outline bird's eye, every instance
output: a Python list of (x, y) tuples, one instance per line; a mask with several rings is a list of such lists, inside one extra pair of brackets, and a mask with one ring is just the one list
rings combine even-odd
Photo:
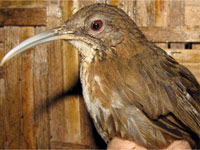
[(103, 24), (101, 20), (97, 20), (93, 22), (92, 21), (91, 28), (92, 30), (96, 31), (100, 30)]

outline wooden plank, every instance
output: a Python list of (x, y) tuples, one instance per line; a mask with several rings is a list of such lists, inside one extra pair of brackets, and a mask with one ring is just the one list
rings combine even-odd
[[(33, 50), (34, 55), (33, 60), (33, 76), (34, 104), (35, 102), (34, 108), (34, 112), (35, 118), (34, 122), (35, 126), (36, 144), (36, 148), (41, 149), (49, 149), (50, 147), (50, 139), (49, 120), (48, 104), (47, 106), (48, 102), (48, 55), (47, 44), (41, 44), (43, 45), (36, 46), (34, 52)], [(36, 27), (35, 31), (36, 33), (34, 34), (42, 33), (40, 32), (46, 31), (46, 27)]]
[(169, 21), (169, 26), (170, 28), (174, 27), (176, 28), (185, 26), (184, 25), (184, 7), (185, 9), (184, 1), (186, 0), (176, 0), (174, 1), (170, 1), (169, 5), (170, 7), (170, 9), (168, 13), (169, 13), (170, 20)]
[(168, 47), (168, 43), (155, 43), (157, 46), (163, 49), (167, 49)]
[(199, 83), (200, 83), (200, 68), (199, 70), (200, 66), (200, 63), (183, 63), (183, 65), (189, 69), (193, 74), (196, 78)]
[(147, 13), (146, 4), (145, 6), (145, 1), (136, 1), (136, 13), (135, 11), (136, 17), (136, 24), (139, 26), (147, 26), (147, 20), (146, 20), (148, 16)]
[(192, 49), (200, 49), (200, 43), (192, 43)]
[[(5, 55), (5, 47), (4, 49), (5, 45), (4, 43), (0, 43), (0, 60), (2, 60), (2, 59)], [(1, 66), (3, 67), (0, 67), (0, 73), (3, 72), (5, 72), (5, 67)], [(0, 77), (1, 79), (1, 74)]]
[(106, 0), (95, 0), (97, 4), (98, 3), (106, 3), (108, 1)]
[(200, 63), (200, 50), (194, 50), (178, 49), (165, 49), (165, 51), (166, 51), (179, 62), (182, 63)]
[(154, 14), (155, 16), (154, 12), (155, 14), (155, 0), (149, 0), (147, 1), (141, 0), (137, 1), (136, 2), (136, 23), (138, 26), (142, 26), (144, 27), (149, 26), (153, 26), (155, 21), (154, 18), (155, 20)]
[(4, 33), (4, 28), (0, 28), (0, 43), (3, 43), (4, 41), (4, 36), (5, 38)]
[(29, 6), (33, 7), (37, 5), (38, 7), (38, 5), (41, 6), (45, 6), (46, 0), (27, 0), (29, 1), (25, 0), (1, 0), (0, 2), (0, 6), (3, 7), (31, 7)]
[(200, 1), (198, 0), (185, 0), (185, 6), (200, 6)]
[[(69, 97), (65, 97), (65, 108), (66, 128), (66, 141), (64, 142), (73, 143), (77, 143), (81, 144), (80, 118), (81, 116), (79, 109), (79, 97), (77, 96), (67, 96)], [(79, 67), (79, 63), (78, 52), (70, 45), (67, 42), (63, 41), (62, 50), (63, 48), (63, 75), (64, 83), (63, 87), (65, 92), (69, 91), (70, 88), (75, 85), (78, 79)], [(75, 7), (77, 10), (77, 3), (70, 3), (69, 1), (65, 1), (62, 5), (66, 10), (66, 6), (68, 11), (63, 12), (67, 19), (68, 18), (72, 15), (72, 11)], [(80, 1), (79, 5), (82, 7), (84, 6), (86, 1)], [(93, 3), (90, 0), (88, 4), (87, 2), (87, 5)]]
[(52, 143), (52, 147), (56, 149), (78, 149), (76, 150), (83, 149), (89, 149), (87, 150), (91, 149), (95, 149), (97, 148), (91, 145), (85, 145), (79, 144), (69, 143), (57, 141), (53, 141)]
[[(80, 121), (80, 114), (81, 116), (79, 109), (79, 100), (78, 96), (69, 96), (65, 98), (65, 108), (66, 126), (67, 126), (66, 131), (67, 129), (66, 136), (66, 142), (74, 143), (78, 142), (77, 143), (81, 144)], [(75, 49), (70, 45), (67, 42), (63, 41), (63, 47), (62, 45), (63, 53), (63, 67), (64, 91), (69, 91), (76, 83), (78, 79), (79, 73), (79, 64), (78, 51)], [(69, 6), (68, 7), (69, 9), (67, 10), (73, 9), (74, 5), (75, 4), (67, 5), (65, 2), (65, 6)], [(68, 19), (71, 15), (72, 15), (69, 10), (68, 12), (65, 12), (65, 16), (66, 14)]]
[(185, 47), (185, 43), (170, 43), (170, 49), (184, 49)]
[(200, 42), (200, 31), (199, 27), (195, 28), (191, 28), (187, 27), (179, 29), (173, 29), (157, 27), (139, 27), (141, 31), (145, 34), (148, 39), (149, 40), (153, 42), (159, 42), (157, 43), (168, 42)]
[[(75, 85), (78, 79), (79, 73), (79, 55), (77, 50), (71, 45), (67, 42), (66, 41), (62, 41), (63, 57), (63, 67), (64, 91), (68, 91), (71, 87)], [(78, 7), (77, 4), (72, 1), (62, 1), (62, 8), (63, 20), (67, 20), (67, 18), (71, 17), (73, 14), (73, 9)], [(83, 2), (82, 0), (81, 2)], [(82, 3), (81, 5), (83, 5)]]
[[(89, 124), (89, 120), (85, 119), (88, 118), (88, 114), (86, 113), (82, 113), (83, 111), (87, 111), (83, 102), (82, 97), (81, 99), (79, 95), (71, 95), (66, 97), (65, 98), (65, 108), (66, 128), (67, 132), (66, 133), (66, 138), (65, 142), (70, 143), (82, 144), (86, 145), (90, 147), (93, 146), (94, 148), (94, 142), (92, 134), (92, 130), (88, 131), (89, 130), (87, 125)], [(66, 92), (70, 90), (77, 82), (79, 75), (79, 58), (78, 51), (75, 49), (65, 41), (62, 41), (63, 57), (63, 67), (64, 91)], [(62, 8), (65, 9), (62, 14), (66, 17), (64, 18), (69, 18), (72, 14), (72, 10), (77, 7), (77, 3), (73, 3), (69, 1), (63, 1), (62, 4)], [(86, 1), (80, 1), (80, 5), (82, 6), (89, 5), (84, 3)], [(65, 145), (60, 145), (60, 148), (66, 148)], [(73, 148), (73, 144), (71, 144), (69, 148)], [(86, 135), (86, 131), (91, 133)], [(90, 1), (91, 3), (90, 4), (94, 2), (95, 1)], [(51, 142), (55, 143), (55, 140)], [(81, 121), (85, 120), (85, 122)], [(58, 146), (54, 148), (58, 148)]]
[(72, 143), (82, 144), (81, 143), (81, 126), (80, 121), (81, 117), (85, 117), (80, 114), (80, 109), (79, 107), (80, 103), (78, 97), (72, 96), (68, 96), (67, 100), (66, 98), (65, 101), (65, 113), (67, 122), (67, 135), (68, 137), (66, 141)]
[[(5, 127), (5, 103), (6, 99), (5, 94), (5, 86), (4, 71), (5, 68), (1, 67), (0, 70), (0, 129), (1, 133), (0, 138), (0, 149), (4, 149), (5, 147), (5, 141), (6, 139), (5, 136), (6, 138), (5, 133), (6, 133), (5, 130), (6, 132)], [(0, 60), (1, 60), (4, 54), (4, 44), (0, 43)]]
[(123, 9), (129, 16), (130, 18), (135, 20), (135, 11), (134, 13), (135, 9), (134, 8), (136, 4), (135, 1), (131, 1), (127, 0), (129, 1), (125, 0), (121, 0), (120, 5), (119, 3), (119, 8)]
[[(170, 1), (169, 6), (170, 6), (170, 10), (169, 17), (170, 15), (169, 27), (172, 28), (179, 28), (184, 27), (185, 23), (184, 21), (185, 13), (185, 1), (183, 0), (180, 0), (176, 1)], [(186, 46), (185, 45), (184, 43), (171, 43), (170, 47), (172, 48), (170, 49), (182, 49)]]
[(40, 26), (45, 25), (47, 24), (46, 19), (47, 19), (46, 12), (46, 8), (0, 8), (0, 26), (12, 25), (17, 26)]
[[(72, 143), (77, 143), (81, 144), (81, 127), (80, 120), (82, 116), (84, 118), (88, 116), (83, 116), (80, 111), (79, 107), (80, 103), (80, 100), (78, 96), (69, 96), (65, 98), (65, 113), (67, 129), (67, 137), (66, 141)], [(71, 87), (75, 85), (78, 79), (79, 73), (79, 63), (78, 52), (70, 45), (69, 45), (65, 42), (63, 42), (63, 51), (64, 49), (63, 56), (63, 64), (64, 86), (64, 91), (69, 91)], [(91, 137), (87, 137), (88, 139)]]
[(6, 135), (5, 137), (6, 132), (5, 127), (5, 118), (4, 120), (5, 116), (5, 112), (4, 114), (5, 110), (5, 106), (4, 108), (5, 104), (5, 99), (6, 101), (5, 94), (5, 83), (4, 79), (0, 79), (0, 129), (1, 133), (0, 138), (0, 149), (4, 149), (5, 147)]
[(154, 26), (163, 27), (167, 27), (169, 24), (169, 0), (156, 0), (155, 3), (155, 19)]
[[(184, 4), (185, 0), (180, 0), (176, 1), (169, 1), (169, 5), (170, 9), (168, 13), (169, 15), (169, 27), (172, 28), (180, 28), (184, 27), (185, 24), (184, 19), (185, 13), (184, 15), (184, 11), (185, 5)], [(184, 49), (185, 45), (185, 43), (171, 43), (170, 46), (171, 49)]]
[[(50, 131), (51, 135), (50, 144), (54, 141), (60, 141), (64, 142), (66, 139), (66, 135), (67, 131), (66, 127), (65, 108), (63, 93), (63, 53), (61, 45), (62, 41), (55, 41), (48, 44), (48, 58), (49, 78), (48, 92), (49, 94), (49, 104), (51, 105), (50, 110)], [(57, 14), (59, 9), (60, 12), (60, 2), (58, 1), (48, 1), (48, 28), (52, 28), (60, 25), (60, 19), (58, 15)]]
[[(23, 126), (21, 133), (22, 133), (23, 137), (22, 141), (23, 140), (24, 140), (26, 145), (25, 145), (21, 148), (30, 148), (28, 149), (36, 148), (35, 133), (34, 126), (34, 108), (33, 81), (33, 51), (31, 50), (28, 51), (22, 54), (21, 59), (22, 57), (21, 68), (22, 68), (21, 75), (21, 84), (22, 104), (22, 113), (21, 122)], [(23, 27), (21, 28), (20, 29), (20, 43), (29, 37), (34, 35), (34, 28), (32, 27)]]
[[(73, 12), (75, 8), (78, 10), (78, 4), (77, 4), (73, 1), (61, 1), (61, 6), (62, 16), (62, 20), (61, 24), (63, 24), (69, 17), (73, 15)], [(73, 6), (77, 5), (76, 6), (76, 7)]]
[[(5, 107), (5, 129), (4, 129), (6, 133), (5, 138), (6, 138), (5, 149), (18, 148), (20, 148), (21, 143), (20, 138), (21, 138), (20, 131), (20, 124), (21, 112), (20, 107), (21, 109), (20, 83), (19, 77), (20, 73), (20, 61), (19, 57), (15, 57), (15, 58), (6, 63), (5, 66), (6, 70), (5, 75), (5, 95), (6, 99), (4, 107)], [(19, 43), (19, 34), (20, 30), (19, 27), (5, 27), (5, 51), (8, 52), (8, 51)]]
[(165, 51), (166, 51), (180, 63), (182, 64), (190, 70), (194, 75), (197, 79), (200, 84), (200, 69), (199, 71), (200, 65), (200, 55), (199, 50), (193, 50), (177, 49), (178, 50), (165, 49)]
[(122, 1), (123, 0), (110, 0), (107, 2), (111, 5), (119, 6)]
[(199, 14), (200, 12), (200, 6), (185, 6), (185, 25), (190, 26), (195, 26), (200, 25), (200, 21), (198, 20), (200, 20), (200, 16), (196, 14)]
[(79, 9), (85, 6), (90, 5), (95, 3), (95, 0), (86, 0), (82, 1), (84, 0), (79, 0), (79, 7), (78, 5)]
[[(132, 9), (132, 11), (130, 11), (129, 17), (130, 15), (131, 19), (134, 19), (132, 20), (136, 23), (137, 14), (136, 13), (137, 0), (133, 0), (132, 3), (132, 5), (130, 9)], [(128, 5), (129, 5), (129, 4), (128, 3)]]

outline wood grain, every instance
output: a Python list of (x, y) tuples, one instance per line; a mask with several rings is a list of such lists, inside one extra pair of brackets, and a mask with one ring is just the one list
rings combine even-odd
[(1, 0), (0, 2), (0, 6), (3, 7), (7, 8), (22, 7), (37, 7), (35, 6), (39, 7), (37, 6), (43, 7), (41, 6), (46, 6), (46, 0), (27, 0), (29, 1), (21, 0)]
[(200, 21), (198, 20), (200, 20), (200, 16), (196, 14), (199, 14), (200, 12), (200, 6), (196, 5), (198, 6), (185, 6), (185, 19), (184, 17), (185, 21), (185, 24), (188, 26), (198, 26), (200, 25)]
[(110, 0), (107, 2), (111, 5), (119, 6), (120, 4), (120, 2), (121, 4), (123, 0)]
[[(66, 97), (65, 96), (64, 102), (65, 100), (65, 114), (67, 130), (66, 135), (66, 141), (64, 142), (71, 143), (76, 143), (94, 146), (94, 141), (93, 136), (91, 130), (91, 126), (86, 126), (89, 124), (89, 120), (87, 120), (88, 117), (88, 113), (82, 113), (86, 111), (85, 103), (84, 105), (83, 100), (80, 95), (70, 95)], [(79, 75), (79, 56), (77, 50), (72, 47), (68, 42), (64, 41), (62, 41), (63, 57), (63, 66), (64, 88), (64, 92), (68, 91), (77, 83)], [(72, 10), (82, 6), (88, 5), (93, 3), (95, 2), (94, 0), (87, 3), (85, 3), (89, 1), (79, 1), (81, 2), (79, 3), (68, 1), (63, 1), (62, 5), (65, 10), (63, 10), (63, 15), (65, 18), (63, 16), (63, 20), (64, 19), (69, 18), (72, 14)], [(79, 90), (81, 90), (80, 84), (79, 86)], [(82, 121), (85, 120), (85, 122)], [(90, 134), (87, 133), (90, 132)]]
[(169, 3), (171, 3), (167, 0), (156, 0), (155, 3), (155, 19), (154, 26), (161, 27), (166, 27), (168, 26), (170, 21), (169, 19), (169, 15), (170, 13), (171, 15), (171, 11), (169, 14), (170, 8), (169, 10)]
[(135, 21), (136, 18), (134, 17), (136, 17), (135, 12), (136, 9), (133, 7), (136, 7), (136, 1), (134, 0), (131, 1), (127, 0), (129, 1), (125, 0), (117, 0), (119, 1), (115, 0), (109, 0), (109, 4), (117, 6), (126, 12), (130, 17), (131, 18)]
[[(68, 91), (71, 87), (75, 85), (78, 80), (79, 74), (79, 55), (77, 50), (71, 45), (66, 41), (62, 41), (63, 58), (63, 73), (64, 91)], [(65, 20), (71, 16), (73, 15), (73, 9), (78, 7), (76, 3), (74, 3), (71, 1), (63, 1), (62, 6), (63, 20)]]
[[(22, 135), (23, 133), (23, 137), (22, 137), (25, 142), (26, 145), (22, 148), (26, 147), (27, 148), (36, 148), (36, 141), (34, 127), (34, 122), (35, 124), (34, 117), (34, 104), (33, 85), (33, 49), (31, 50), (26, 52), (22, 54), (21, 59), (21, 84), (21, 91), (22, 103), (22, 107), (21, 122), (23, 126), (21, 132)], [(32, 27), (23, 27), (21, 28), (20, 29), (20, 43), (29, 37), (34, 35), (34, 28)]]
[(170, 1), (169, 7), (170, 7), (169, 17), (170, 17), (169, 27), (172, 28), (177, 27), (175, 28), (182, 27), (184, 26), (184, 14), (185, 16), (184, 11), (185, 6), (184, 4), (184, 0), (179, 0), (177, 1)]
[(175, 58), (178, 62), (183, 63), (200, 63), (200, 50), (194, 50), (178, 49), (166, 49), (164, 50), (168, 52), (168, 54), (169, 54)]
[(200, 84), (200, 69), (199, 71), (200, 65), (200, 52), (199, 48), (198, 50), (191, 50), (179, 49), (173, 50), (175, 49), (165, 49), (166, 53), (167, 52), (181, 64), (182, 64), (190, 70), (194, 75)]
[(0, 8), (0, 26), (10, 25), (19, 26), (40, 26), (45, 25), (47, 24), (46, 19), (47, 19), (46, 12), (46, 8)]
[(145, 27), (149, 26), (153, 26), (155, 21), (155, 2), (154, 0), (150, 0), (146, 1), (143, 0), (139, 1), (141, 0), (137, 1), (136, 2), (136, 24), (139, 26)]
[[(169, 6), (169, 27), (172, 28), (180, 28), (184, 27), (185, 24), (184, 19), (185, 14), (184, 9), (185, 7), (184, 2), (186, 1), (182, 0), (178, 0), (180, 1), (170, 1)], [(181, 49), (185, 47), (184, 43), (172, 43), (171, 46), (171, 48), (177, 49)]]
[(186, 0), (185, 2), (185, 6), (200, 6), (200, 1), (198, 0)]
[[(73, 143), (81, 143), (80, 119), (82, 117), (86, 117), (81, 114), (80, 115), (79, 104), (80, 106), (79, 100), (79, 96), (69, 95), (71, 96), (67, 96), (64, 98), (65, 108), (66, 130), (66, 142)], [(78, 54), (77, 50), (72, 47), (68, 42), (62, 40), (63, 58), (62, 56), (63, 62), (63, 87), (65, 92), (69, 91), (73, 86), (77, 83), (79, 74), (79, 61)], [(77, 3), (73, 3), (69, 1), (65, 1), (62, 5), (67, 10), (63, 11), (63, 15), (67, 18), (68, 18), (73, 15), (72, 14), (74, 8), (78, 9), (79, 5), (83, 5), (85, 4), (81, 3), (77, 5)], [(90, 1), (88, 2), (93, 2), (91, 1)]]
[(157, 46), (163, 49), (167, 49), (168, 47), (168, 43), (167, 42), (164, 42), (160, 43), (155, 43)]
[(82, 1), (81, 0), (77, 1), (79, 2), (78, 8), (81, 8), (85, 6), (90, 5), (95, 3), (95, 0), (86, 0)]
[[(65, 141), (66, 131), (65, 107), (64, 102), (64, 97), (62, 96), (63, 90), (63, 67), (62, 63), (63, 59), (62, 60), (63, 53), (61, 45), (61, 41), (55, 41), (48, 44), (48, 66), (49, 70), (48, 75), (49, 79), (48, 82), (48, 86), (49, 102), (51, 107), (49, 107), (50, 115), (50, 132), (51, 134), (50, 145), (52, 141)], [(59, 2), (55, 1), (49, 1), (48, 3), (49, 7), (48, 12), (48, 28), (52, 28), (60, 25), (60, 19), (58, 15), (57, 14), (60, 9)]]
[(71, 96), (70, 96), (65, 99), (65, 106), (66, 110), (65, 111), (67, 123), (67, 130), (66, 135), (67, 133), (67, 139), (66, 141), (70, 143), (77, 143), (81, 144), (81, 126), (80, 121), (81, 117), (85, 117), (80, 112), (80, 107), (79, 97)]
[(183, 63), (183, 65), (189, 69), (193, 74), (199, 83), (200, 83), (200, 68), (199, 70), (200, 66), (200, 63)]
[(56, 149), (78, 149), (76, 150), (81, 149), (95, 149), (97, 148), (91, 145), (76, 144), (72, 143), (66, 143), (58, 141), (53, 141), (52, 143), (52, 147), (54, 147)]
[[(1, 133), (0, 138), (0, 149), (3, 149), (5, 146), (5, 139), (6, 141), (5, 134), (6, 134), (5, 129), (5, 103), (6, 99), (5, 94), (5, 84), (4, 73), (4, 69), (2, 66), (0, 69), (0, 129)], [(4, 54), (4, 44), (0, 43), (0, 60)]]
[[(50, 148), (50, 139), (49, 120), (48, 101), (48, 79), (49, 81), (48, 74), (49, 74), (48, 69), (49, 71), (48, 64), (48, 54), (47, 45), (49, 44), (41, 44), (43, 45), (36, 46), (34, 52), (33, 50), (34, 55), (33, 60), (33, 77), (34, 107), (34, 120), (35, 124), (36, 148), (42, 149), (46, 149)], [(41, 32), (46, 30), (46, 27), (36, 27), (35, 31), (35, 35)]]
[(3, 43), (4, 41), (4, 28), (0, 28), (0, 43)]
[(158, 27), (140, 27), (141, 31), (147, 36), (148, 40), (152, 41), (153, 42), (187, 42), (200, 42), (200, 31), (198, 27), (196, 28), (191, 28), (187, 27), (179, 29), (175, 29)]
[(0, 79), (0, 129), (1, 133), (0, 140), (0, 149), (3, 149), (5, 146), (6, 137), (5, 134), (6, 136), (5, 127), (5, 118), (4, 120), (5, 116), (5, 106), (4, 108), (5, 104), (5, 99), (6, 101), (5, 94), (5, 83), (4, 79)]
[[(20, 128), (21, 110), (20, 112), (21, 104), (21, 99), (20, 92), (21, 94), (20, 81), (20, 75), (21, 70), (19, 66), (20, 65), (20, 61), (19, 57), (16, 57), (10, 61), (6, 64), (5, 81), (5, 95), (6, 99), (4, 107), (5, 111), (5, 128), (4, 130), (6, 134), (5, 136), (6, 140), (5, 147), (6, 149), (15, 148), (20, 148), (23, 143), (21, 143), (20, 130), (21, 126)], [(19, 27), (5, 27), (5, 51), (8, 52), (11, 48), (15, 46), (19, 43), (19, 39), (20, 29)]]

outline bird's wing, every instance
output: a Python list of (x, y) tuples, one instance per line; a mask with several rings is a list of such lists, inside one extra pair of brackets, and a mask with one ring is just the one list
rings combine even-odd
[[(127, 114), (127, 117), (125, 115), (122, 119), (127, 118), (128, 126), (129, 129), (135, 130), (139, 131), (137, 133), (133, 131), (133, 136), (138, 135), (144, 135), (149, 136), (148, 133), (155, 137), (155, 139), (160, 139), (164, 143), (167, 138), (164, 138), (162, 133), (165, 133), (177, 139), (188, 135), (187, 131), (188, 129), (200, 136), (200, 87), (194, 76), (190, 72), (190, 71), (183, 66), (177, 63), (173, 58), (169, 56), (163, 51), (158, 48), (157, 52), (153, 52), (151, 57), (143, 55), (144, 54), (135, 56), (125, 65), (129, 68), (126, 68), (124, 72), (122, 68), (120, 70), (120, 78), (124, 81), (119, 83), (118, 90), (118, 97), (121, 97), (122, 102), (125, 107), (124, 114)], [(118, 109), (113, 109), (113, 114), (120, 115)], [(157, 132), (159, 127), (161, 132)], [(143, 132), (143, 134), (136, 134), (140, 132)], [(129, 69), (128, 73), (123, 73), (128, 71)], [(153, 128), (149, 130), (147, 128)], [(136, 122), (140, 122), (139, 124)]]
[(140, 78), (141, 84), (147, 92), (146, 96), (147, 98), (145, 104), (142, 100), (143, 104), (144, 111), (150, 118), (155, 119), (159, 118), (161, 115), (165, 115), (171, 113), (179, 120), (193, 131), (200, 136), (200, 86), (195, 78), (189, 70), (183, 66), (179, 64), (171, 57), (161, 50), (157, 48), (156, 54), (153, 55), (157, 55), (160, 57), (154, 56), (157, 57), (153, 60), (146, 60), (140, 61), (140, 65), (138, 69), (140, 72)]

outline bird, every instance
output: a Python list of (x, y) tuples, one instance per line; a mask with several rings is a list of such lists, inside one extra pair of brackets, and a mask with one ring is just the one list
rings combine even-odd
[(93, 4), (82, 8), (72, 16), (61, 26), (38, 34), (24, 41), (7, 53), (5, 57), (1, 60), (1, 65), (16, 55), (36, 45), (55, 40), (65, 40), (72, 44), (78, 51), (80, 55), (80, 77), (83, 93), (84, 100), (88, 111), (98, 132), (107, 144), (115, 137), (119, 137), (127, 140), (134, 141), (138, 144), (150, 149), (158, 149), (166, 147), (176, 140), (187, 140), (194, 149), (200, 137), (200, 85), (192, 73), (187, 68), (180, 64), (163, 50), (148, 40), (145, 36), (139, 29), (134, 21), (122, 10), (118, 7), (106, 4)]

